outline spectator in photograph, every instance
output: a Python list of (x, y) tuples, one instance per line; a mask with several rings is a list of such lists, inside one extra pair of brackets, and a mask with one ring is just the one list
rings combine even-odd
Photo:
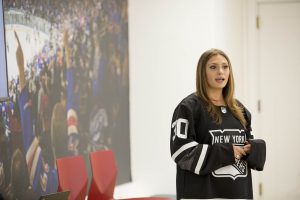
[(51, 139), (53, 147), (55, 158), (60, 158), (68, 155), (68, 150), (67, 146), (68, 142), (67, 127), (66, 104), (66, 96), (64, 91), (62, 91), (61, 94), (61, 98), (60, 102), (56, 103), (53, 110), (51, 122)]
[[(53, 176), (52, 174), (53, 170), (48, 168), (53, 168), (55, 164), (49, 165), (47, 157), (43, 158), (42, 153), (42, 149), (39, 143), (39, 141), (33, 130), (33, 124), (31, 112), (32, 106), (28, 89), (28, 84), (26, 84), (24, 68), (24, 59), (23, 52), (19, 38), (16, 32), (14, 32), (18, 44), (16, 53), (17, 63), (19, 70), (20, 94), (19, 99), (19, 103), (21, 119), (24, 146), (24, 150), (26, 154), (26, 162), (28, 167), (29, 175), (29, 183), (38, 194), (44, 194), (53, 192), (57, 192), (56, 191), (58, 184), (58, 180), (54, 178), (40, 178), (49, 175), (49, 177)], [(46, 186), (49, 183), (51, 187)], [(50, 188), (49, 191), (46, 190)], [(57, 177), (57, 174), (54, 175)], [(49, 181), (53, 180), (53, 182)], [(48, 173), (51, 172), (51, 174)]]
[(30, 183), (29, 178), (27, 163), (25, 157), (22, 152), (18, 149), (16, 149), (16, 150), (13, 154), (11, 162), (11, 181), (4, 194), (4, 199), (7, 200), (18, 200), (22, 199), (27, 200), (37, 200), (39, 196), (35, 194)]

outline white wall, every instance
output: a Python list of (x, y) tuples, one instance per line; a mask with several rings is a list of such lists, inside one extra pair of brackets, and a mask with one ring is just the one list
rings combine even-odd
[(239, 99), (244, 100), (243, 87), (244, 72), (243, 67), (244, 62), (243, 58), (245, 30), (243, 23), (243, 12), (245, 8), (244, 1), (236, 0), (138, 0), (129, 0), (129, 31), (130, 65), (130, 116), (131, 152), (132, 176), (134, 182), (118, 186), (115, 191), (115, 198), (156, 195), (161, 194), (175, 194), (175, 178), (176, 174), (175, 165), (170, 156), (169, 148), (170, 126), (173, 110), (182, 98), (195, 91), (195, 74), (197, 62), (201, 54), (206, 50), (214, 47), (223, 49), (230, 57), (233, 65), (236, 83), (236, 94)]

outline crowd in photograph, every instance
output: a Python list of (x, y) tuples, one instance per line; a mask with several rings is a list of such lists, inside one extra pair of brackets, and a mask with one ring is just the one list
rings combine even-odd
[(66, 156), (86, 154), (90, 151), (109, 148), (122, 151), (115, 141), (117, 137), (122, 139), (127, 137), (123, 130), (129, 129), (128, 112), (129, 96), (128, 63), (128, 32), (127, 1), (113, 0), (67, 1), (51, 0), (4, 0), (5, 11), (15, 9), (28, 15), (42, 18), (51, 24), (49, 39), (42, 44), (43, 48), (39, 50), (37, 54), (22, 67), (22, 58), (26, 43), (33, 40), (20, 41), (18, 31), (12, 32), (18, 42), (16, 57), (19, 73), (9, 81), (10, 101), (1, 103), (0, 118), (0, 192), (8, 199), (28, 199), (45, 194), (56, 192), (58, 181), (56, 172), (55, 159)]

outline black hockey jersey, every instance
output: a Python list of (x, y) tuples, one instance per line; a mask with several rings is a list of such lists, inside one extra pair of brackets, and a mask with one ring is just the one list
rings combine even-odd
[[(176, 179), (177, 195), (177, 199), (253, 199), (251, 171), (250, 168), (258, 168), (262, 171), (265, 157), (265, 143), (256, 145), (255, 141), (251, 143), (251, 154), (240, 160), (235, 160), (232, 144), (242, 146), (248, 139), (249, 134), (247, 130), (251, 130), (250, 119), (248, 119), (248, 127), (246, 131), (238, 119), (237, 120), (226, 106), (217, 106), (222, 116), (222, 123), (218, 124), (212, 119), (200, 99), (194, 93), (182, 100), (175, 110), (172, 119), (170, 145), (172, 159), (177, 163), (177, 175)], [(262, 162), (257, 164), (261, 167), (256, 167), (256, 154), (261, 154)], [(248, 157), (252, 160), (252, 167), (248, 163)]]

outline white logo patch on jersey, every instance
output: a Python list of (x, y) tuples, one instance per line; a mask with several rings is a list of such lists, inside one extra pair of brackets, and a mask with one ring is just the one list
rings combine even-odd
[[(244, 131), (245, 130), (235, 129), (225, 129), (223, 130), (211, 130), (209, 131), (212, 137), (212, 146), (213, 144), (222, 143), (231, 143), (238, 146), (243, 146), (246, 141), (246, 135)], [(213, 176), (218, 177), (228, 177), (233, 179), (234, 180), (239, 177), (245, 177), (249, 174), (247, 174), (248, 170), (247, 162), (243, 160), (236, 160), (235, 164), (226, 166), (216, 170), (212, 173)]]
[(221, 112), (225, 114), (226, 112), (227, 114), (227, 110), (226, 107), (221, 107)]

